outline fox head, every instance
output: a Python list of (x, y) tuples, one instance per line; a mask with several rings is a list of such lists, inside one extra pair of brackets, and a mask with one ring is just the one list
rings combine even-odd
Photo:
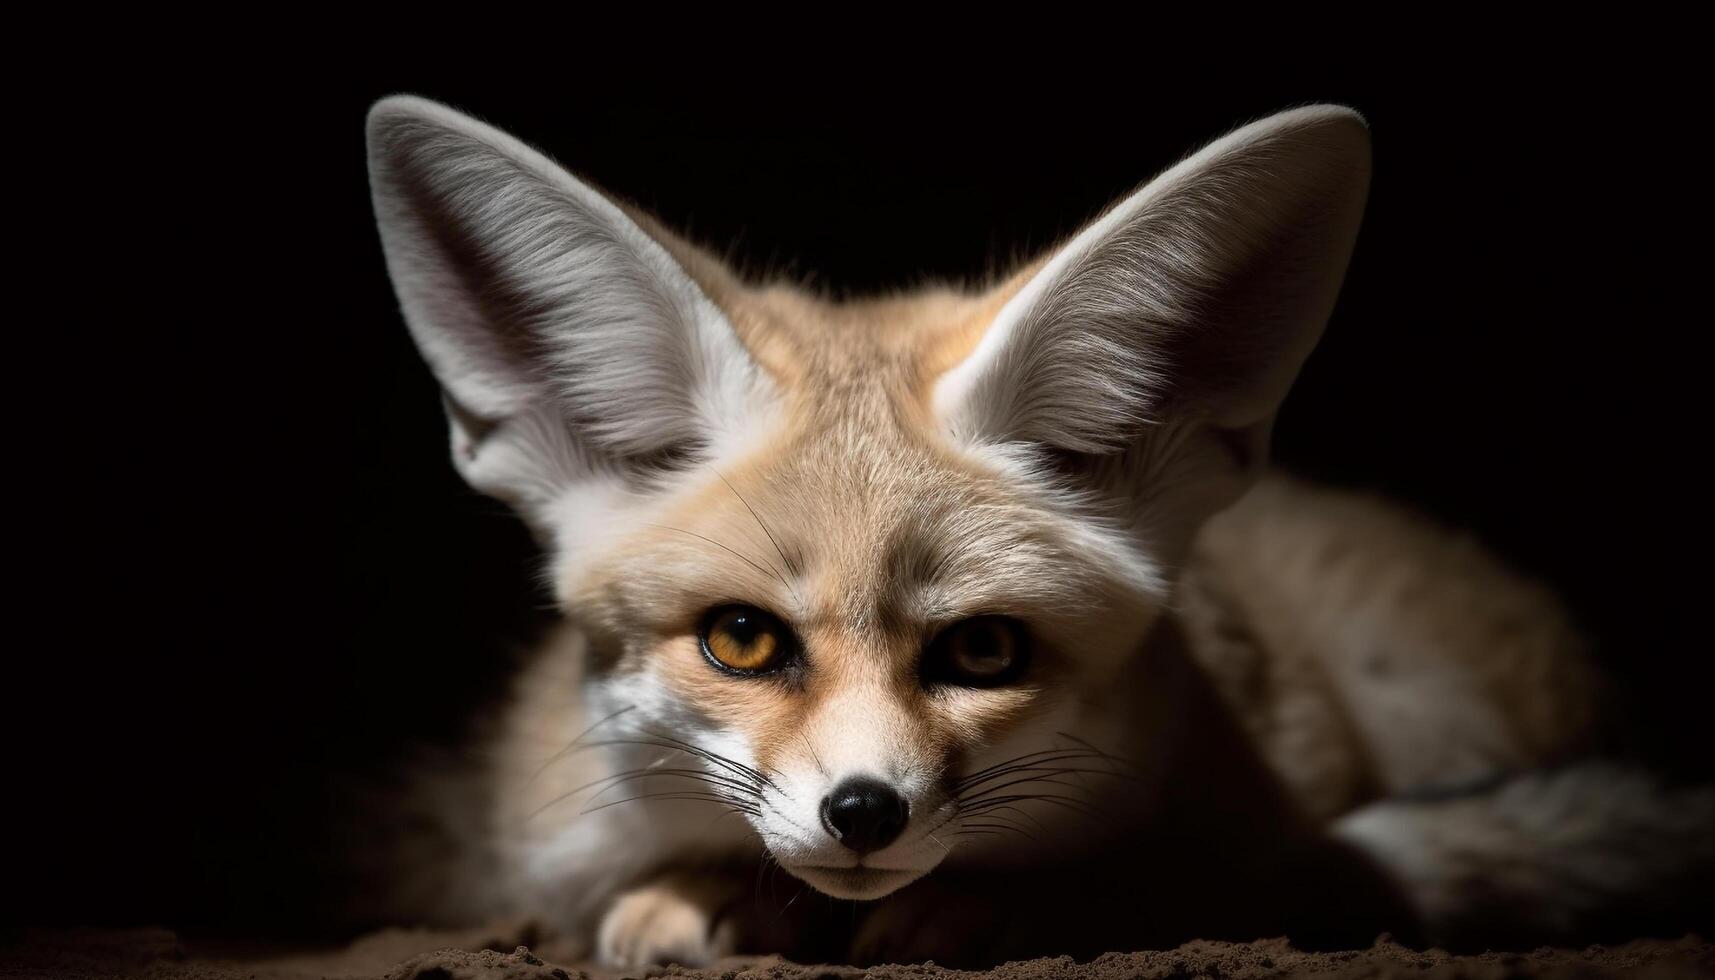
[(1292, 110), (1239, 129), (1169, 169), (1056, 249), (994, 286), (833, 303), (787, 285), (748, 282), (639, 212), (608, 198), (510, 136), (425, 99), (390, 97), (368, 116), (370, 180), (387, 262), (409, 329), (444, 389), (454, 463), (472, 486), (509, 502), (545, 542), (557, 601), (588, 638), (590, 699), (614, 726), (664, 737), (699, 759), (707, 794), (742, 811), (782, 866), (837, 897), (878, 898), (923, 874), (1030, 802), (1013, 786), (1081, 761), (1101, 769), (1103, 726), (1124, 724), (1107, 695), (1137, 671), (1137, 652), (1200, 522), (1241, 494), (1265, 458), (1271, 421), (1333, 307), (1363, 209), (1370, 167), (1366, 127), (1353, 111), (1327, 105)]

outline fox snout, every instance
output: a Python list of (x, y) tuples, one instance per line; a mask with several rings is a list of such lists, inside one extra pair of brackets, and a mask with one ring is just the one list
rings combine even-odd
[(840, 898), (878, 898), (932, 870), (948, 852), (930, 836), (940, 822), (952, 814), (950, 798), (941, 775), (949, 769), (944, 746), (920, 725), (907, 699), (870, 685), (828, 695), (795, 732), (778, 738), (779, 751), (764, 759), (779, 789), (770, 793), (754, 821), (764, 841), (785, 868), (823, 892)]
[[(950, 804), (938, 786), (920, 785), (910, 778), (895, 781), (867, 772), (831, 778), (817, 776), (827, 788), (816, 798), (810, 788), (818, 778), (794, 784), (784, 783), (756, 820), (761, 836), (782, 866), (817, 889), (835, 898), (878, 899), (931, 871), (947, 853), (947, 847), (935, 842), (934, 829), (953, 815)], [(815, 799), (813, 809), (797, 804)]]
[(882, 849), (899, 838), (909, 819), (910, 809), (908, 802), (884, 782), (872, 778), (858, 777), (841, 782), (821, 802), (820, 813), (822, 827), (843, 846), (861, 855)]

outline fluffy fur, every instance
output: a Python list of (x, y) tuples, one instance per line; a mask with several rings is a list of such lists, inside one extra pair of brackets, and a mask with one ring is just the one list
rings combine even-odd
[[(1589, 811), (1583, 829), (1517, 846), (1509, 814), (1566, 812), (1566, 793), (1523, 788), (1453, 796), (1460, 811), (1391, 800), (1406, 792), (1529, 770), (1574, 753), (1597, 715), (1595, 674), (1553, 600), (1472, 548), (1383, 505), (1263, 475), (1269, 425), (1330, 312), (1356, 235), (1370, 172), (1367, 130), (1354, 112), (1324, 105), (1281, 113), (1222, 138), (1141, 188), (1064, 246), (992, 287), (832, 303), (784, 284), (742, 282), (719, 262), (490, 127), (420, 98), (379, 102), (369, 118), (370, 167), (382, 240), (407, 324), (445, 389), (456, 465), (476, 487), (512, 502), (550, 548), (554, 589), (568, 621), (522, 677), (481, 771), (439, 799), (469, 815), (442, 876), (423, 858), (411, 893), (449, 915), (529, 914), (616, 964), (706, 960), (737, 949), (847, 958), (981, 962), (1034, 953), (1088, 953), (1213, 934), (1366, 941), (1382, 928), (1454, 942), (1471, 933), (1471, 893), (1524, 904), (1519, 939), (1559, 938), (1589, 909), (1648, 889), (1663, 876), (1653, 857), (1568, 901), (1553, 894), (1579, 862), (1545, 852), (1598, 850), (1611, 813), (1628, 828), (1672, 805), (1671, 849), (1714, 804), (1706, 792), (1673, 798), (1602, 770), (1566, 779), (1645, 802)], [(1037, 657), (1018, 683), (984, 690), (923, 683), (918, 664), (929, 639), (964, 618), (998, 613), (1025, 623)], [(805, 661), (789, 678), (720, 674), (701, 657), (695, 631), (707, 610), (734, 601), (771, 610), (799, 636)], [(910, 805), (899, 839), (859, 859), (822, 827), (819, 801), (854, 775), (883, 780)], [(769, 898), (755, 879), (768, 862), (852, 908)], [(1126, 908), (1105, 900), (1102, 883), (1139, 875), (1161, 886)], [(1543, 868), (1477, 889), (1502, 858)]]

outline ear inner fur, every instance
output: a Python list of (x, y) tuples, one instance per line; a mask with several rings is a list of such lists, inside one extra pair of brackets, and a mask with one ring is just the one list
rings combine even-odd
[(1327, 319), (1352, 247), (1368, 186), (1368, 141), (1361, 119), (1350, 110), (1318, 106), (1278, 115), (1235, 132), (1187, 159), (1117, 205), (1057, 253), (1011, 298), (971, 356), (941, 379), (934, 394), (937, 412), (957, 440), (1026, 441), (1079, 452), (1112, 453), (1129, 445), (1142, 427), (1185, 415), (1231, 429), (1263, 423), (1271, 416)]

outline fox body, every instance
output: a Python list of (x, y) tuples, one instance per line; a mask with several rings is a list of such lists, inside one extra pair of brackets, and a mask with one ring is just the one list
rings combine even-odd
[[(543, 541), (564, 623), (521, 676), (479, 771), (440, 798), (469, 813), (450, 862), (423, 862), (405, 889), (445, 915), (529, 914), (612, 963), (699, 962), (740, 950), (873, 960), (994, 961), (1011, 956), (1098, 951), (1217, 934), (1367, 940), (1383, 929), (1451, 942), (1517, 927), (1533, 939), (1563, 935), (1602, 897), (1543, 899), (1583, 875), (1579, 846), (1563, 847), (1510, 877), (1489, 875), (1494, 854), (1542, 850), (1540, 827), (1576, 809), (1588, 839), (1661, 810), (1647, 780), (1618, 798), (1600, 766), (1522, 775), (1497, 795), (1423, 796), (1559, 761), (1578, 749), (1598, 714), (1598, 679), (1554, 599), (1465, 543), (1384, 504), (1267, 473), (1269, 424), (1331, 311), (1358, 228), (1370, 171), (1366, 125), (1343, 107), (1298, 108), (1240, 129), (1171, 168), (1050, 254), (989, 286), (835, 302), (784, 283), (750, 283), (638, 211), (614, 202), (507, 135), (432, 102), (395, 96), (369, 116), (371, 184), (389, 268), (409, 327), (445, 391), (455, 465), (472, 485), (509, 502)], [(1678, 809), (1690, 820), (1715, 810), (1707, 792)]]

